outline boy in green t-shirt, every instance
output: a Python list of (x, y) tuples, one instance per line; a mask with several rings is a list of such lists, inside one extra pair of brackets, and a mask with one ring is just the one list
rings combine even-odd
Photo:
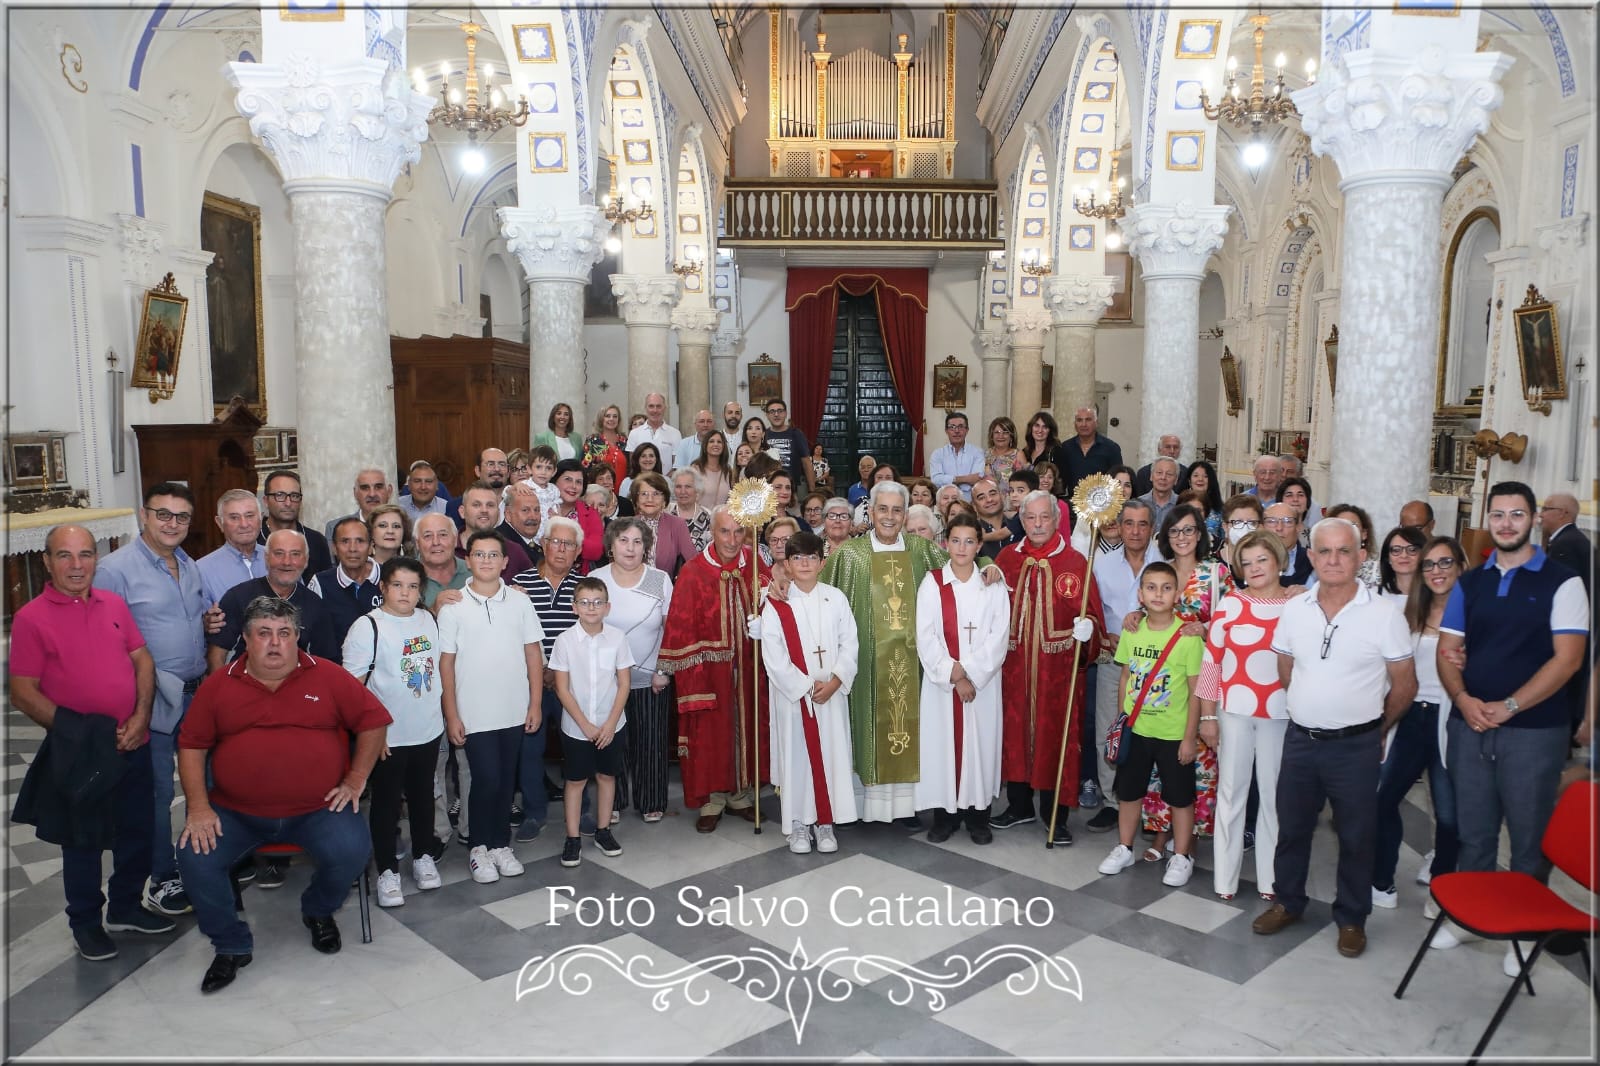
[(1172, 888), (1186, 884), (1191, 875), (1196, 790), (1195, 763), (1198, 751), (1199, 700), (1196, 691), (1203, 655), (1202, 637), (1180, 635), (1185, 622), (1174, 614), (1178, 593), (1177, 573), (1169, 563), (1149, 563), (1141, 573), (1139, 595), (1146, 614), (1144, 623), (1135, 630), (1123, 630), (1114, 660), (1122, 665), (1121, 707), (1131, 717), (1146, 680), (1170, 642), (1175, 642), (1145, 692), (1141, 710), (1132, 727), (1126, 759), (1116, 770), (1114, 787), (1119, 803), (1119, 843), (1098, 868), (1102, 874), (1113, 875), (1135, 864), (1133, 845), (1153, 765), (1160, 771), (1161, 793), (1171, 812), (1175, 851), (1162, 880)]

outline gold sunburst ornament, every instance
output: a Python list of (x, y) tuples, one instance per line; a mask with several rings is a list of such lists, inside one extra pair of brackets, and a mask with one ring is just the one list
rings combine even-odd
[(728, 507), (741, 525), (753, 529), (761, 528), (776, 515), (776, 491), (767, 481), (754, 478), (745, 478), (733, 486), (728, 499)]
[(1071, 499), (1074, 513), (1097, 529), (1115, 520), (1120, 512), (1124, 501), (1121, 484), (1111, 476), (1104, 474), (1094, 474), (1079, 480)]

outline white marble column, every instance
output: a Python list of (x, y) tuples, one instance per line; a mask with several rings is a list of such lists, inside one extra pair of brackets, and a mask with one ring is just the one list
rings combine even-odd
[[(1046, 335), (1053, 327), (1050, 312), (1041, 309), (1008, 311), (1006, 325), (1010, 345), (1012, 368), (1009, 413), (1014, 423), (1021, 428), (1039, 410), (1042, 388), (1042, 358)], [(987, 447), (987, 418), (983, 427), (979, 427)]]
[(1150, 462), (1157, 454), (1159, 437), (1171, 433), (1182, 438), (1182, 459), (1192, 458), (1197, 431), (1199, 292), (1209, 258), (1221, 247), (1226, 231), (1229, 206), (1195, 205), (1184, 200), (1175, 204), (1149, 203), (1134, 205), (1121, 227), (1131, 253), (1139, 261), (1144, 295), (1144, 340), (1139, 463)]
[(704, 409), (711, 410), (714, 416), (720, 416), (720, 405), (714, 407), (711, 401), (709, 367), (709, 353), (721, 312), (713, 309), (680, 307), (672, 312), (671, 324), (678, 337), (678, 401), (682, 420), (687, 423), (697, 411)]
[(1498, 82), (1512, 58), (1494, 53), (1445, 54), (1433, 47), (1416, 54), (1385, 54), (1370, 49), (1347, 54), (1325, 66), (1317, 83), (1293, 94), (1314, 151), (1332, 157), (1339, 169), (1344, 200), (1340, 243), (1341, 310), (1329, 502), (1352, 501), (1366, 508), (1380, 529), (1393, 522), (1405, 500), (1426, 494), (1434, 396), (1431, 386), (1436, 369), (1442, 263), (1438, 235), (1443, 197), (1450, 184), (1450, 172), (1503, 99)]
[(1009, 376), (1011, 354), (1008, 334), (1003, 330), (980, 331), (977, 336), (982, 349), (981, 364), (981, 395), (975, 405), (969, 398), (969, 407), (977, 407), (980, 412), (979, 419), (973, 419), (969, 410), (969, 422), (980, 421), (985, 428), (992, 419), (1006, 414), (1010, 403)]
[(530, 295), (530, 426), (542, 426), (552, 404), (565, 401), (573, 409), (574, 424), (587, 434), (591, 425), (586, 399), (586, 372), (583, 357), (584, 292), (593, 266), (602, 255), (604, 239), (611, 227), (598, 207), (583, 205), (558, 208), (547, 204), (532, 208), (504, 207), (496, 212), (507, 247), (523, 268)]
[(672, 401), (668, 359), (668, 330), (672, 313), (679, 299), (681, 280), (675, 275), (630, 275), (612, 274), (610, 278), (628, 334), (628, 411), (644, 411), (644, 396), (652, 392), (660, 392), (669, 398), (667, 422), (677, 425), (684, 421), (682, 414), (675, 423), (670, 405)]
[(720, 420), (722, 408), (728, 401), (738, 401), (736, 351), (742, 339), (737, 333), (716, 332), (711, 339), (710, 358), (710, 385), (713, 410)]
[[(1065, 424), (1079, 408), (1094, 406), (1096, 373), (1095, 336), (1099, 319), (1112, 300), (1115, 278), (1105, 275), (1066, 275), (1048, 279), (1045, 288), (1045, 301), (1051, 312), (1054, 327), (1055, 355), (1051, 408), (1058, 423)], [(1024, 430), (1023, 424), (1018, 422), (1019, 432)]]
[(226, 77), (240, 90), (234, 103), (279, 169), (290, 204), (295, 256), (295, 340), (299, 463), (307, 517), (319, 521), (347, 509), (352, 471), (367, 463), (392, 471), (397, 465), (392, 367), (389, 346), (384, 219), (393, 184), (404, 164), (418, 161), (431, 99), (411, 91), (403, 71), (390, 72), (382, 60), (356, 59), (328, 62), (303, 54), (290, 54), (284, 63), (229, 63)]

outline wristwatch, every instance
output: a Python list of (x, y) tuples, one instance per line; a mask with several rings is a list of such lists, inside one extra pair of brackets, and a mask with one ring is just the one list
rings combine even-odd
[(1521, 710), (1518, 702), (1513, 696), (1508, 696), (1503, 701), (1510, 715), (1514, 716)]

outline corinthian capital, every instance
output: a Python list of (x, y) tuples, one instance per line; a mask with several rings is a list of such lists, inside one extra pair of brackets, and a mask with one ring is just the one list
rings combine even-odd
[(1203, 278), (1207, 261), (1221, 247), (1226, 234), (1229, 207), (1217, 205), (1198, 206), (1186, 200), (1175, 203), (1142, 203), (1130, 208), (1121, 229), (1131, 253), (1140, 263), (1142, 275), (1146, 278), (1165, 276)]
[(624, 322), (628, 325), (667, 326), (679, 299), (680, 279), (675, 275), (630, 275), (612, 274), (610, 279)]
[(1054, 325), (1094, 325), (1112, 301), (1116, 278), (1106, 275), (1064, 275), (1048, 279), (1045, 286), (1045, 302), (1052, 312)]
[(1013, 310), (1007, 312), (1005, 320), (1006, 330), (1009, 335), (1012, 347), (1041, 347), (1044, 342), (1044, 334), (1052, 328), (1053, 322), (1049, 312), (1042, 310)]
[(576, 205), (557, 209), (548, 203), (533, 208), (509, 207), (498, 208), (497, 215), (509, 251), (516, 256), (529, 282), (546, 280), (588, 283), (592, 266), (602, 257), (604, 239), (612, 226), (594, 205)]
[(404, 164), (420, 159), (420, 144), (428, 137), (427, 118), (433, 100), (412, 90), (402, 71), (390, 72), (382, 60), (362, 59), (326, 65), (310, 55), (295, 53), (280, 64), (228, 63), (226, 78), (240, 90), (234, 103), (274, 160), (285, 181), (324, 179), (367, 182), (390, 190)]
[(1490, 113), (1499, 107), (1504, 96), (1498, 81), (1512, 63), (1512, 57), (1496, 53), (1447, 54), (1435, 45), (1414, 54), (1385, 53), (1372, 49), (1351, 52), (1326, 66), (1315, 84), (1292, 94), (1315, 153), (1330, 155), (1339, 166), (1343, 186), (1367, 176), (1392, 172), (1429, 172), (1446, 177), (1477, 135), (1487, 130)]
[(722, 313), (713, 309), (691, 308), (678, 308), (671, 313), (671, 325), (677, 332), (680, 344), (692, 344), (709, 345), (716, 330)]

